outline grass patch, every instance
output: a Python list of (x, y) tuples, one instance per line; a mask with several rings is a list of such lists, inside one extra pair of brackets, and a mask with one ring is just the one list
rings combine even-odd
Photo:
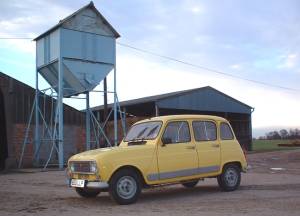
[(267, 151), (280, 150), (284, 150), (291, 149), (289, 150), (295, 149), (299, 149), (299, 147), (279, 147), (278, 144), (290, 143), (293, 141), (291, 140), (253, 140), (252, 144), (253, 150), (254, 151)]

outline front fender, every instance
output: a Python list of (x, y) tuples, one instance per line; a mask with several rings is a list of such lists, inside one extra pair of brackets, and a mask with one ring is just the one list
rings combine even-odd
[(156, 153), (156, 150), (154, 146), (148, 146), (145, 145), (141, 146), (119, 147), (121, 148), (116, 151), (112, 151), (108, 154), (101, 158), (99, 162), (100, 168), (100, 179), (104, 181), (109, 182), (112, 175), (120, 169), (127, 167), (131, 167), (139, 171), (144, 178), (144, 179), (147, 184), (147, 180), (145, 177), (149, 174), (158, 172)]

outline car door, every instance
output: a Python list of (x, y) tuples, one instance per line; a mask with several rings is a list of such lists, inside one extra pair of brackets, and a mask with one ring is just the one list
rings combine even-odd
[(192, 123), (193, 132), (195, 143), (196, 149), (198, 154), (199, 162), (199, 174), (202, 175), (212, 174), (218, 172), (220, 169), (220, 160), (221, 162), (220, 153), (221, 155), (220, 148), (220, 143), (218, 139), (217, 132), (217, 125), (215, 121), (209, 120), (194, 120)]
[(196, 174), (198, 166), (198, 158), (196, 150), (195, 145), (191, 140), (191, 134), (189, 125), (188, 121), (173, 121), (168, 123), (166, 127), (162, 136), (162, 140), (168, 140), (167, 144), (158, 145), (158, 156), (159, 180), (165, 180), (172, 179), (180, 177), (185, 177), (190, 176)]

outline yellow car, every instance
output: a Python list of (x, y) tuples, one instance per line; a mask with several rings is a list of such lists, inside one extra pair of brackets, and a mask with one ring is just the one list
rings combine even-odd
[(68, 166), (69, 182), (70, 186), (75, 188), (78, 194), (83, 197), (95, 197), (102, 191), (108, 191), (113, 199), (120, 204), (130, 204), (135, 202), (139, 196), (143, 188), (168, 184), (181, 184), (186, 187), (193, 187), (201, 180), (208, 177), (216, 177), (220, 188), (224, 191), (232, 191), (238, 188), (241, 178), (241, 172), (245, 172), (247, 168), (247, 163), (243, 152), (240, 145), (237, 140), (229, 123), (226, 119), (220, 117), (205, 115), (176, 115), (172, 116), (166, 116), (156, 117), (137, 122), (131, 128), (128, 133), (119, 146), (88, 151), (72, 156), (68, 162)]

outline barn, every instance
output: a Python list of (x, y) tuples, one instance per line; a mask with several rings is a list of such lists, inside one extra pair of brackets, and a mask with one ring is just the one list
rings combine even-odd
[[(214, 115), (226, 118), (231, 124), (237, 138), (244, 149), (251, 150), (252, 142), (252, 132), (251, 115), (254, 110), (254, 108), (231, 97), (209, 86), (205, 87), (181, 91), (158, 95), (120, 102), (120, 106), (124, 113), (126, 113), (126, 122), (127, 128), (137, 120), (150, 117), (166, 115), (187, 114), (197, 114)], [(104, 106), (97, 106), (92, 109), (96, 116), (103, 116), (104, 112)], [(111, 108), (113, 104), (109, 104), (107, 113)]]
[[(35, 89), (1, 72), (0, 73), (0, 170), (6, 168), (16, 168), (20, 159), (21, 149), (23, 145), (26, 129), (28, 125), (30, 115), (34, 101), (35, 95)], [(85, 121), (85, 113), (77, 110), (65, 104), (64, 108), (65, 140), (65, 154), (66, 158), (73, 154), (84, 150), (85, 142), (85, 131), (84, 127)], [(22, 167), (32, 167), (33, 163), (34, 148), (33, 144), (34, 140), (34, 127), (32, 124), (29, 131), (29, 138), (25, 150)], [(42, 165), (47, 160), (50, 151), (49, 140), (44, 139), (42, 143), (41, 155), (39, 165)], [(51, 97), (41, 94), (40, 97), (40, 107), (44, 107), (41, 112), (45, 109), (49, 110), (52, 102), (56, 102)], [(52, 163), (56, 161), (58, 155), (54, 155)], [(45, 115), (45, 118), (50, 118), (50, 115)], [(40, 133), (46, 133), (42, 129)], [(32, 122), (34, 122), (34, 114), (33, 116)], [(41, 127), (42, 125), (42, 121), (40, 121)]]

